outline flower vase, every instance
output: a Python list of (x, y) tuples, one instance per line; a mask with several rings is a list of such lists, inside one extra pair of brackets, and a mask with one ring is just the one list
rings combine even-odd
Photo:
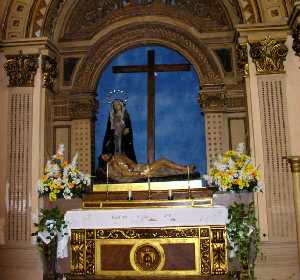
[(213, 194), (213, 201), (214, 205), (218, 205), (228, 207), (233, 204), (236, 203), (242, 203), (248, 205), (252, 202), (253, 202), (253, 192), (248, 192), (248, 191), (236, 193), (234, 192), (222, 192), (220, 191)]

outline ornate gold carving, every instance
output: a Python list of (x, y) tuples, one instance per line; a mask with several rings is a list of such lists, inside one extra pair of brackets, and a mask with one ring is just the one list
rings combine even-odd
[(210, 275), (211, 273), (211, 267), (210, 248), (210, 228), (208, 227), (206, 228), (200, 228), (200, 241), (201, 263), (201, 274), (204, 275)]
[[(180, 276), (195, 275), (201, 275), (205, 276), (216, 275), (223, 275), (227, 273), (227, 262), (225, 232), (225, 227), (219, 226), (205, 226), (207, 227), (183, 228), (161, 228), (115, 229), (108, 229), (102, 230), (98, 229), (74, 230), (71, 231), (71, 274), (76, 275), (136, 276), (149, 275), (176, 275)], [(164, 249), (161, 245), (168, 244), (194, 244), (195, 266), (195, 270), (162, 270), (166, 260)], [(129, 245), (133, 246), (130, 252), (129, 260), (135, 271), (113, 271), (101, 270), (101, 265), (96, 265), (101, 263), (101, 246), (106, 244), (111, 246)]]
[(71, 270), (72, 274), (80, 275), (84, 275), (85, 273), (85, 230), (72, 230), (71, 233), (71, 243), (70, 241), (71, 249)]
[(48, 56), (42, 56), (42, 68), (43, 82), (43, 86), (47, 88), (52, 89), (54, 85), (55, 80), (57, 76), (57, 64), (56, 59), (52, 58)]
[(300, 156), (289, 156), (291, 157), (287, 157), (288, 161), (289, 162), (291, 167), (291, 171), (294, 173), (300, 173)]
[(211, 255), (212, 261), (212, 268), (211, 270), (213, 275), (223, 275), (227, 273), (227, 265), (226, 244), (226, 233), (224, 228), (211, 228), (211, 237), (212, 257)]
[(200, 237), (203, 238), (209, 238), (209, 228), (201, 228), (200, 231)]
[(201, 239), (200, 242), (201, 261), (201, 274), (204, 275), (210, 275), (211, 273), (211, 268), (210, 249), (210, 242), (209, 238), (205, 239)]
[(293, 36), (293, 43), (292, 47), (295, 52), (296, 55), (299, 56), (300, 56), (300, 24), (297, 24), (293, 29), (292, 38)]
[(237, 65), (239, 70), (244, 77), (249, 75), (249, 71), (248, 58), (247, 46), (246, 44), (244, 45), (239, 44), (237, 47), (236, 51), (237, 59)]
[(87, 229), (86, 232), (86, 238), (87, 240), (91, 239), (95, 239), (95, 230), (93, 229)]
[(80, 64), (74, 80), (74, 85), (79, 88), (85, 88), (94, 89), (100, 73), (107, 63), (115, 54), (127, 49), (132, 44), (133, 46), (141, 43), (143, 44), (156, 42), (165, 43), (166, 46), (176, 46), (185, 54), (191, 57), (196, 69), (200, 72), (201, 80), (202, 84), (218, 84), (222, 83), (222, 76), (216, 62), (210, 53), (209, 49), (195, 38), (184, 32), (166, 24), (149, 24), (138, 23), (128, 26), (122, 27), (106, 36), (102, 38), (90, 48), (87, 55)]
[(196, 228), (179, 228), (177, 229), (134, 229), (122, 230), (116, 229), (106, 230), (99, 230), (101, 229), (96, 230), (96, 239), (140, 239), (163, 238), (191, 238), (198, 237), (200, 231)]
[(279, 42), (275, 40), (268, 36), (262, 41), (257, 42), (250, 44), (251, 48), (250, 50), (250, 54), (256, 66), (256, 70), (258, 74), (264, 74), (279, 73), (284, 72), (284, 67), (283, 62), (286, 58), (287, 53), (288, 49), (283, 42)]
[(95, 240), (87, 240), (86, 243), (86, 274), (89, 275), (94, 275), (95, 273)]
[(138, 243), (134, 246), (133, 247), (130, 253), (130, 262), (133, 268), (137, 271), (157, 271), (161, 270), (164, 265), (165, 261), (165, 256), (164, 251), (160, 244), (156, 242), (153, 242), (149, 243)]
[(9, 87), (34, 87), (34, 79), (38, 66), (38, 55), (32, 54), (25, 55), (21, 52), (17, 55), (6, 55), (7, 61), (4, 66), (5, 69), (9, 78)]

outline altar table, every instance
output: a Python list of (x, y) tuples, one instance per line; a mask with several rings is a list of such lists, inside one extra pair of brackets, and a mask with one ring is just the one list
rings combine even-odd
[(227, 208), (220, 206), (215, 207), (157, 208), (116, 209), (78, 210), (73, 210), (66, 212), (65, 219), (71, 230), (70, 244), (71, 260), (71, 275), (83, 275), (87, 277), (129, 277), (150, 276), (152, 280), (156, 277), (185, 277), (223, 275), (227, 273), (227, 256), (226, 249), (227, 245), (225, 227), (227, 220)]

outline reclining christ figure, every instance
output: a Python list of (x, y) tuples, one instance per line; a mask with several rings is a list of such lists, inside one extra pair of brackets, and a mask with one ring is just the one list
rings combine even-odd
[(146, 164), (136, 163), (123, 154), (114, 154), (116, 155), (103, 154), (102, 159), (107, 162), (107, 168), (106, 173), (109, 179), (118, 182), (132, 182), (139, 181), (143, 179), (161, 177), (167, 177), (171, 176), (192, 174), (195, 173), (195, 165), (180, 165), (173, 162), (169, 160), (164, 158), (156, 161), (150, 164)]

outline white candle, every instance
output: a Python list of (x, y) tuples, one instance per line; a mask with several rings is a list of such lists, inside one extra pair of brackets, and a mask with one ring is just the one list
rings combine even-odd
[(170, 188), (168, 191), (168, 198), (171, 199), (172, 197), (172, 190)]
[(132, 198), (132, 191), (130, 188), (128, 191), (128, 200), (131, 200)]
[(108, 185), (108, 180), (109, 172), (108, 174), (109, 170), (108, 166), (109, 166), (107, 161), (107, 170), (106, 171), (107, 183)]

